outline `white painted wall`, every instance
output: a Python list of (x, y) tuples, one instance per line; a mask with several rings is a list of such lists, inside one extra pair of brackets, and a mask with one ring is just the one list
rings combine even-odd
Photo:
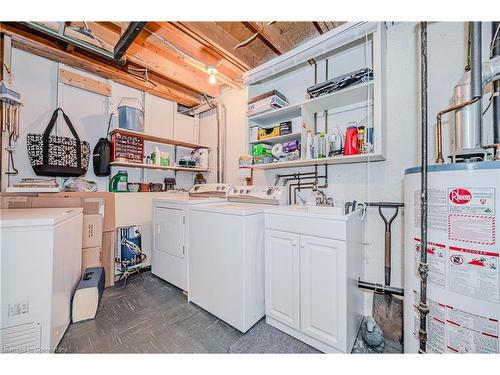
[[(386, 131), (387, 149), (385, 161), (366, 164), (332, 165), (328, 167), (329, 177), (328, 195), (333, 196), (337, 205), (342, 205), (346, 200), (369, 201), (396, 201), (403, 202), (403, 181), (405, 169), (419, 164), (420, 143), (420, 90), (419, 28), (417, 23), (401, 23), (387, 29), (386, 76)], [(466, 25), (462, 23), (430, 23), (428, 27), (428, 72), (429, 132), (432, 141), (435, 131), (435, 114), (449, 105), (453, 94), (453, 88), (462, 76), (466, 53)], [(245, 90), (231, 90), (223, 93), (221, 99), (228, 107), (228, 130), (230, 142), (227, 151), (227, 163), (231, 169), (237, 162), (239, 156), (247, 153), (247, 123), (244, 110), (247, 98)], [(376, 209), (370, 209), (367, 219), (365, 238), (365, 278), (370, 281), (383, 282), (383, 248), (384, 228)], [(393, 232), (392, 285), (401, 286), (404, 280), (403, 269), (403, 215), (399, 214), (392, 227)], [(286, 173), (292, 170), (281, 169), (264, 171), (254, 170), (254, 184), (274, 184), (274, 173)], [(278, 89), (288, 92), (292, 103), (303, 94), (287, 88), (286, 84), (280, 80)], [(486, 60), (490, 30), (486, 22), (483, 27), (484, 56)], [(245, 183), (232, 170), (227, 175), (227, 181), (233, 183)], [(305, 81), (297, 81), (296, 73), (290, 73), (289, 85), (298, 84), (304, 86)], [(450, 152), (450, 129), (445, 132), (445, 153)], [(371, 294), (367, 293), (365, 309), (368, 314), (371, 309)], [(435, 142), (431, 141), (429, 150), (431, 164), (434, 158)], [(491, 126), (491, 111), (485, 118), (488, 130)], [(263, 87), (262, 92), (272, 87)]]
[[(43, 132), (55, 108), (62, 107), (69, 116), (81, 139), (89, 142), (92, 150), (99, 139), (105, 136), (110, 113), (115, 111), (123, 97), (131, 97), (139, 99), (145, 109), (145, 130), (155, 135), (172, 138), (177, 134), (184, 140), (195, 142), (199, 136), (192, 117), (177, 115), (176, 103), (157, 97), (118, 83), (104, 79), (94, 74), (71, 68), (50, 60), (13, 48), (12, 70), (15, 84), (21, 93), (24, 103), (20, 118), (20, 139), (15, 145), (15, 165), (19, 171), (18, 175), (11, 178), (11, 184), (25, 177), (36, 177), (29, 163), (26, 146), (26, 134), (34, 132), (39, 133)], [(102, 82), (111, 83), (112, 95), (108, 97), (57, 82), (59, 68), (63, 68)], [(165, 177), (173, 177), (175, 172), (148, 170), (143, 173), (141, 169), (117, 167), (112, 167), (112, 175), (120, 169), (126, 169), (129, 175), (129, 182), (138, 182), (143, 180), (149, 182), (162, 182)], [(94, 176), (91, 157), (89, 168), (84, 178), (97, 182), (99, 192), (108, 190), (108, 177)], [(176, 177), (178, 186), (187, 189), (192, 186), (194, 173), (178, 172)], [(61, 135), (70, 135), (69, 131), (64, 125), (61, 115), (54, 132)], [(173, 147), (160, 144), (160, 150), (170, 152), (173, 159)], [(147, 143), (146, 154), (150, 154), (154, 149), (154, 144)], [(192, 150), (179, 148), (179, 155), (189, 154)], [(118, 127), (118, 119), (115, 115), (112, 122), (112, 128)], [(200, 143), (206, 138), (210, 138), (209, 132), (204, 131)], [(7, 179), (2, 177), (2, 190), (6, 188)]]

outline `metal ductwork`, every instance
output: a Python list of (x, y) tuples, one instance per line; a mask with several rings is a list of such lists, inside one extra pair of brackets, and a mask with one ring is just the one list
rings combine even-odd
[(469, 22), (471, 46), (471, 61), (469, 79), (462, 80), (455, 88), (454, 99), (455, 104), (458, 105), (470, 101), (469, 105), (456, 111), (455, 116), (455, 156), (460, 155), (484, 155), (484, 151), (482, 148), (482, 97), (483, 88), (482, 69), (482, 48), (481, 44), (482, 40), (481, 34), (482, 30), (481, 22)]
[(145, 26), (147, 22), (130, 22), (128, 26), (119, 39), (114, 48), (114, 58), (117, 60), (121, 60), (124, 55), (128, 49)]
[(454, 105), (439, 112), (437, 116), (437, 163), (444, 163), (444, 159), (442, 151), (442, 128), (441, 119), (444, 114), (451, 112), (455, 112), (455, 141), (454, 146), (455, 150), (452, 154), (453, 161), (473, 160), (478, 159), (485, 160), (487, 156), (486, 146), (482, 140), (482, 119), (483, 115), (482, 110), (482, 92), (485, 85), (500, 78), (500, 56), (495, 57), (484, 63), (481, 62), (481, 22), (470, 22), (471, 44), (471, 68), (470, 72), (465, 72), (459, 83), (455, 86), (454, 93)]

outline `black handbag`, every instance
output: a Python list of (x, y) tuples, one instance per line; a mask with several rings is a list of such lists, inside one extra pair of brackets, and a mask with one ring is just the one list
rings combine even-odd
[[(80, 176), (86, 173), (89, 164), (90, 154), (90, 146), (88, 142), (81, 141), (69, 118), (61, 108), (57, 108), (54, 112), (43, 134), (31, 133), (27, 135), (27, 143), (28, 157), (36, 175), (47, 176), (54, 176), (67, 177)], [(59, 111), (61, 111), (64, 119), (74, 138), (50, 135), (58, 116)]]

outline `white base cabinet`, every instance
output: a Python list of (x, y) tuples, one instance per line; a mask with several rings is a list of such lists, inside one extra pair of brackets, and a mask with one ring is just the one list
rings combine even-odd
[(282, 232), (271, 230), (266, 230), (265, 235), (265, 244), (266, 248), (265, 255), (265, 290), (266, 316), (271, 317), (294, 329), (300, 329), (299, 272), (299, 247), (300, 235), (293, 233)]
[[(363, 296), (357, 287), (357, 280), (361, 275), (363, 269), (362, 250), (363, 225), (358, 213), (345, 216), (318, 217), (290, 216), (290, 212), (282, 213), (277, 209), (266, 213), (265, 248), (265, 292), (266, 322), (324, 352), (351, 352), (363, 314)], [(308, 235), (308, 220), (312, 220), (315, 227), (315, 236)], [(289, 225), (295, 220), (305, 225)], [(324, 237), (317, 236), (317, 231), (322, 229)], [(295, 231), (290, 233), (290, 227)]]

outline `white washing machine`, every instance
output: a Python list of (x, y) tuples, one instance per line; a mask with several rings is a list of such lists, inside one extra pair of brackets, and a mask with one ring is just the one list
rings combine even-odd
[(238, 186), (232, 188), (228, 195), (228, 202), (216, 204), (197, 206), (191, 208), (188, 215), (189, 229), (189, 292), (188, 299), (244, 333), (264, 316), (264, 209), (272, 205), (282, 204), (285, 198), (280, 187), (254, 186)]
[(188, 194), (153, 199), (153, 228), (152, 273), (170, 283), (188, 292), (187, 271), (188, 225), (186, 218), (187, 212), (189, 207), (194, 206), (225, 202), (230, 185), (226, 184), (205, 184), (201, 185), (194, 185)]

